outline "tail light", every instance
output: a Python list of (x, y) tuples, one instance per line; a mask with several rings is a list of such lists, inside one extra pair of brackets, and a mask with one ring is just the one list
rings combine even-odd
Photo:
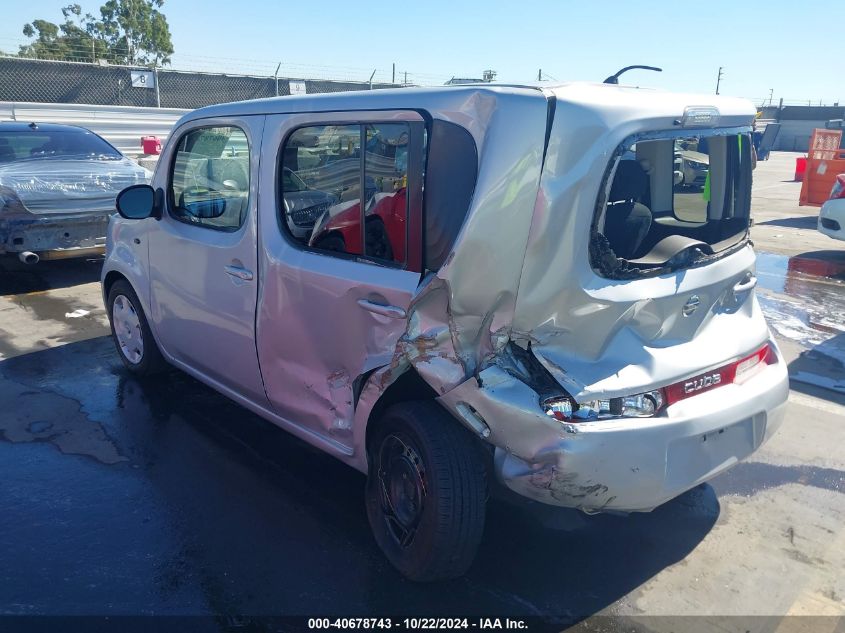
[(729, 383), (741, 384), (745, 382), (768, 365), (777, 362), (777, 357), (771, 345), (767, 344), (755, 352), (739, 360), (719, 368), (665, 387), (668, 405)]
[(829, 200), (837, 199), (841, 199), (845, 198), (845, 174), (839, 174), (837, 176), (830, 194)]
[(663, 389), (659, 389), (630, 396), (608, 399), (581, 402), (576, 404), (571, 398), (559, 397), (548, 399), (543, 402), (543, 408), (547, 415), (561, 421), (570, 421), (574, 422), (601, 419), (609, 419), (621, 417), (652, 417), (660, 413), (665, 406), (665, 398)]
[(652, 417), (661, 413), (666, 406), (726, 384), (742, 384), (761, 371), (767, 366), (777, 362), (777, 357), (772, 347), (767, 344), (755, 352), (727, 365), (673, 384), (663, 388), (630, 396), (577, 403), (569, 397), (557, 397), (544, 400), (542, 406), (547, 415), (561, 421), (574, 422), (625, 417)]

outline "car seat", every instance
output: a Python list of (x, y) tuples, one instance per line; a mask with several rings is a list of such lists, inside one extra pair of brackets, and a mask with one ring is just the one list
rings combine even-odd
[(640, 202), (647, 190), (649, 183), (649, 178), (637, 160), (622, 160), (618, 165), (610, 191), (605, 215), (604, 234), (617, 256), (627, 259), (636, 257), (649, 231), (652, 221), (652, 214), (648, 207)]

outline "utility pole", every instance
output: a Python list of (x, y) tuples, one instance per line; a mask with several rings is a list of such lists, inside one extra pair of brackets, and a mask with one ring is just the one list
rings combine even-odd
[(719, 95), (719, 91), (721, 79), (723, 74), (723, 67), (720, 66), (718, 72), (716, 88), (716, 95)]
[(394, 84), (395, 84), (395, 61), (392, 65), (392, 78), (391, 83)]
[(773, 89), (770, 89), (769, 107), (770, 106), (771, 108), (772, 103), (773, 93)]
[(538, 71), (538, 75), (537, 79), (539, 81), (537, 82), (542, 81), (542, 71), (540, 68)]

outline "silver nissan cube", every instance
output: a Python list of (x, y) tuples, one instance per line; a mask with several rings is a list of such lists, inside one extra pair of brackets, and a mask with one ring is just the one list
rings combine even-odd
[[(102, 285), (117, 351), (129, 372), (143, 376), (170, 366), (181, 369), (264, 418), (366, 474), (365, 505), (375, 539), (391, 563), (410, 579), (428, 581), (461, 575), (472, 562), (482, 536), (489, 492), (509, 489), (526, 498), (589, 513), (647, 511), (717, 475), (756, 451), (782, 422), (788, 394), (787, 369), (755, 298), (755, 254), (749, 241), (753, 106), (748, 101), (710, 95), (685, 95), (607, 84), (574, 83), (555, 86), (477, 85), (288, 97), (212, 106), (184, 115), (170, 135), (151, 183), (124, 189), (110, 224)], [(682, 166), (695, 158), (695, 179)]]

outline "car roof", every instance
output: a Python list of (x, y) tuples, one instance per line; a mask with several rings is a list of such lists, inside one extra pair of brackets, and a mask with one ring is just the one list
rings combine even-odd
[(330, 112), (335, 111), (356, 110), (425, 109), (437, 118), (437, 111), (467, 112), (467, 108), (474, 109), (486, 102), (491, 108), (493, 103), (517, 99), (527, 101), (556, 99), (559, 104), (566, 103), (601, 112), (603, 116), (612, 116), (618, 125), (623, 119), (653, 117), (660, 113), (679, 117), (687, 106), (717, 106), (725, 121), (739, 114), (743, 120), (757, 111), (749, 101), (732, 97), (669, 92), (645, 87), (587, 82), (550, 82), (517, 84), (491, 83), (450, 85), (426, 88), (414, 87), (284, 96), (212, 105), (187, 113), (177, 122), (177, 126), (189, 121), (213, 117)]
[[(30, 131), (34, 132), (73, 131), (84, 133), (94, 134), (89, 130), (81, 126), (51, 123), (44, 123), (28, 121), (0, 121), (0, 131)], [(32, 127), (34, 124), (36, 127)]]

